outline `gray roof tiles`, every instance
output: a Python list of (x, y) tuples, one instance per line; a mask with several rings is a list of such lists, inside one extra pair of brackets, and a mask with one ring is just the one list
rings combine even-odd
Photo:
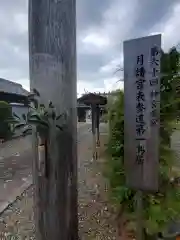
[(5, 92), (15, 94), (26, 96), (27, 96), (29, 92), (23, 88), (21, 84), (14, 82), (1, 78), (0, 79), (0, 92)]

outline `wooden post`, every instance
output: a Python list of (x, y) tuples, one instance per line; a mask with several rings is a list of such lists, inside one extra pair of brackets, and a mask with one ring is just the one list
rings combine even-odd
[(92, 116), (92, 134), (93, 140), (92, 138), (93, 142), (93, 158), (94, 160), (97, 159), (97, 155), (96, 144), (96, 106), (95, 104), (91, 104), (91, 108), (92, 114), (91, 112)]
[(97, 105), (96, 110), (96, 144), (99, 148), (100, 144), (100, 134), (99, 130), (100, 118), (100, 110), (99, 105)]
[(45, 159), (45, 174), (39, 174), (38, 163), (37, 135), (35, 131), (33, 141), (34, 145), (33, 174), (33, 178), (35, 186), (35, 222), (36, 238), (39, 240), (48, 240), (50, 239), (57, 240), (61, 239), (66, 240), (78, 240), (78, 234), (77, 196), (77, 149), (76, 142), (77, 138), (76, 134), (77, 130), (77, 112), (76, 108), (77, 104), (76, 85), (76, 13), (75, 15), (76, 4), (76, 0), (29, 0), (29, 49), (30, 71), (30, 87), (38, 90), (40, 94), (41, 102), (47, 106), (49, 99), (54, 104), (57, 114), (66, 113), (67, 118), (65, 122), (66, 126), (63, 131), (58, 131), (53, 125), (48, 134), (47, 143), (47, 153)]
[(159, 161), (159, 148), (160, 106), (160, 69), (161, 47), (161, 35), (156, 35), (130, 40), (124, 42), (124, 78), (125, 80), (124, 91), (124, 154), (127, 186), (137, 191), (136, 199), (137, 207), (137, 240), (141, 240), (144, 239), (145, 233), (143, 225), (143, 192), (157, 192), (159, 187), (158, 181)]
[(138, 190), (148, 191), (150, 192), (154, 191), (157, 192), (159, 186), (158, 182), (159, 156), (159, 150), (160, 106), (160, 68), (161, 46), (161, 35), (154, 35), (146, 37), (130, 40), (124, 42), (124, 122), (124, 154), (126, 174), (126, 180), (128, 187)]

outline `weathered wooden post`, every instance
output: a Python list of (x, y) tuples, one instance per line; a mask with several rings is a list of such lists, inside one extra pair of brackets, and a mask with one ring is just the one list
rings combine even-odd
[[(78, 100), (79, 103), (83, 103), (91, 106), (92, 120), (92, 127), (93, 145), (93, 159), (97, 159), (97, 155), (96, 142), (96, 132), (98, 132), (98, 139), (99, 141), (99, 105), (106, 105), (107, 103), (107, 98), (105, 97), (103, 97), (94, 93), (89, 93), (84, 95), (80, 98)], [(98, 144), (98, 140), (97, 142)]]
[(159, 146), (160, 107), (160, 70), (161, 34), (127, 41), (124, 42), (124, 80), (125, 106), (124, 135), (125, 139), (124, 148), (124, 154), (126, 171), (127, 185), (137, 191), (137, 235), (137, 239), (140, 240), (143, 238), (143, 191), (147, 192), (158, 191), (158, 178)]
[(100, 108), (98, 104), (96, 107), (96, 144), (99, 148), (100, 144), (100, 133), (99, 129), (100, 121)]
[(64, 131), (58, 131), (52, 126), (49, 131), (47, 138), (47, 149), (44, 160), (45, 171), (42, 172), (38, 167), (38, 153), (36, 132), (34, 132), (34, 140), (33, 176), (35, 187), (35, 216), (36, 238), (39, 240), (48, 240), (50, 239), (57, 240), (61, 239), (66, 240), (78, 240), (78, 234), (77, 197), (77, 151), (76, 140), (77, 116), (76, 109), (77, 105), (76, 84), (76, 16), (75, 12), (76, 6), (76, 0), (29, 0), (29, 50), (30, 72), (30, 87), (37, 89), (40, 94), (40, 100), (47, 106), (49, 99), (54, 105), (58, 115), (64, 113), (66, 117)]
[(96, 110), (96, 104), (91, 104), (91, 108), (92, 122), (92, 134), (93, 140), (92, 138), (93, 142), (93, 159), (97, 159), (97, 155), (96, 142), (96, 117), (97, 119)]

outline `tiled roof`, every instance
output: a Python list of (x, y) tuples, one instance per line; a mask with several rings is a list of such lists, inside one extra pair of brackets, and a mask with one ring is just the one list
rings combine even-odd
[(17, 83), (4, 79), (0, 78), (0, 92), (3, 92), (16, 94), (20, 95), (27, 96), (29, 92), (23, 88), (21, 84)]

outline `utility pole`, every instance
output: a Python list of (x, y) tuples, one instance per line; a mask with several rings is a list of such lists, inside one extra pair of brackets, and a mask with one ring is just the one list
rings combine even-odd
[(35, 88), (40, 94), (40, 99), (43, 104), (48, 105), (49, 100), (52, 102), (56, 109), (57, 114), (65, 113), (67, 118), (65, 122), (66, 126), (62, 132), (55, 129), (51, 129), (47, 141), (47, 153), (45, 156), (45, 162), (46, 174), (40, 174), (38, 167), (38, 152), (36, 132), (34, 132), (33, 144), (34, 142), (33, 176), (35, 191), (35, 227), (37, 240), (48, 240), (50, 239), (57, 240), (61, 239), (66, 240), (78, 240), (78, 225), (77, 202), (77, 114), (76, 68), (76, 0), (29, 0), (29, 50), (30, 72), (30, 86), (31, 90)]

